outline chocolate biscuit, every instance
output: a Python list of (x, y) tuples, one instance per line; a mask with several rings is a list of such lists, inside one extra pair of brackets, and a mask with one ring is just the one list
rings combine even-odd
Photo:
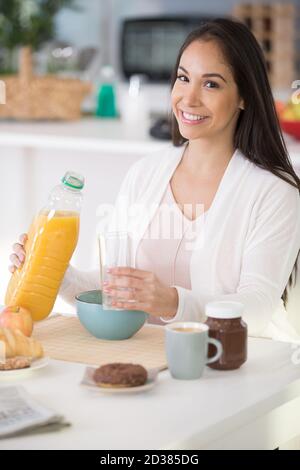
[(95, 382), (98, 386), (105, 387), (133, 387), (140, 386), (145, 384), (147, 380), (147, 371), (143, 366), (135, 364), (123, 363), (111, 363), (102, 366), (95, 370), (93, 378)]

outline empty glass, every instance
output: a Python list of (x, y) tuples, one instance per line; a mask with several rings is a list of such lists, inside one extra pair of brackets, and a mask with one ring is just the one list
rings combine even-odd
[[(99, 234), (99, 246), (101, 286), (103, 286), (103, 281), (111, 281), (111, 274), (107, 272), (108, 268), (117, 267), (133, 267), (134, 265), (132, 246), (132, 240), (127, 231), (108, 231)], [(121, 308), (117, 308), (111, 305), (111, 301), (115, 299), (109, 294), (102, 291), (102, 306), (104, 310), (122, 310)], [(127, 287), (117, 289), (120, 291), (128, 291)], [(127, 302), (136, 302), (133, 300), (123, 299)], [(117, 299), (122, 301), (122, 298)]]

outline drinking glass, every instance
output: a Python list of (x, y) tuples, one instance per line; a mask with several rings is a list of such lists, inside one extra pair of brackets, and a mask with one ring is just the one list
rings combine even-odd
[[(108, 268), (117, 267), (134, 267), (132, 244), (132, 239), (127, 231), (108, 231), (100, 233), (98, 237), (99, 243), (100, 271), (101, 281), (100, 283), (103, 287), (103, 281), (111, 281), (111, 274), (107, 272)], [(111, 295), (102, 291), (102, 306), (104, 310), (122, 310), (122, 308), (117, 308), (111, 305), (113, 298)], [(129, 288), (124, 287), (117, 290), (121, 291), (128, 291)], [(123, 299), (134, 304), (134, 300)], [(123, 301), (120, 297), (118, 300)]]

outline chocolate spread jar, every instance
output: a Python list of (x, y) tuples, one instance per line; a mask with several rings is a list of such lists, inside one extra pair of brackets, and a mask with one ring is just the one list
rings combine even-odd
[[(223, 351), (222, 355), (219, 360), (213, 363), (209, 364), (209, 367), (220, 370), (231, 370), (239, 368), (247, 359), (247, 324), (242, 320), (243, 304), (237, 302), (217, 301), (206, 304), (205, 311), (207, 318), (206, 324), (209, 328), (209, 336), (218, 340), (222, 343)], [(212, 357), (215, 353), (214, 347), (209, 345), (208, 357)]]

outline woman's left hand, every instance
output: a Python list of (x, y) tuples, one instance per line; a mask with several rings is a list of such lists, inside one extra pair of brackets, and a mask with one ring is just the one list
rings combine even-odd
[[(113, 307), (134, 310), (141, 310), (152, 315), (159, 317), (171, 318), (176, 315), (178, 304), (178, 295), (176, 289), (166, 286), (158, 279), (154, 273), (127, 267), (116, 267), (108, 270), (110, 280), (103, 283), (103, 291), (110, 296), (114, 298), (112, 302)], [(129, 290), (124, 290), (125, 287)]]

